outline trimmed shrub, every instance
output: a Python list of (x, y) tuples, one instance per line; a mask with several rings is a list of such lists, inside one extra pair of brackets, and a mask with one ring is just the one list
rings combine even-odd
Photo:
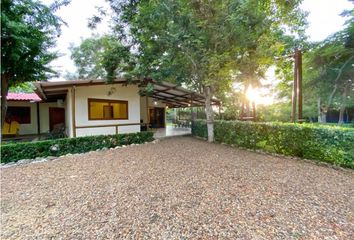
[(208, 135), (207, 129), (207, 125), (205, 120), (195, 120), (197, 121), (192, 121), (192, 126), (191, 131), (193, 136), (201, 137), (202, 138), (207, 139)]
[[(261, 149), (265, 151), (309, 159), (319, 160), (337, 165), (354, 169), (354, 130), (349, 128), (344, 128), (328, 126), (321, 126), (309, 124), (275, 123), (250, 122), (234, 121), (215, 121), (214, 129), (215, 141), (247, 148), (252, 149)], [(192, 126), (192, 135), (207, 138), (207, 133), (206, 122), (203, 120), (196, 120)]]
[(72, 138), (67, 138), (34, 142), (12, 143), (1, 146), (1, 163), (15, 162), (21, 159), (32, 159), (37, 157), (58, 156), (64, 155), (70, 153), (72, 154), (77, 153), (84, 153), (86, 152), (104, 148), (110, 148), (118, 146), (133, 144), (138, 144), (154, 140), (152, 132), (138, 132), (140, 133), (125, 134), (92, 136)]

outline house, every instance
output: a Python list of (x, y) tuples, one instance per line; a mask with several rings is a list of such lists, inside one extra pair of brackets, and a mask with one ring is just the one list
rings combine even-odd
[[(38, 82), (34, 83), (35, 89), (35, 93), (31, 94), (17, 94), (9, 93), (8, 98), (8, 113), (20, 123), (20, 135), (36, 134), (45, 133), (53, 129), (54, 125), (64, 123), (67, 136), (74, 137), (94, 135), (138, 132), (147, 128), (161, 128), (165, 127), (165, 116), (166, 108), (173, 108), (197, 106), (205, 106), (205, 97), (200, 94), (170, 83), (150, 81), (153, 85), (153, 92), (147, 96), (141, 95), (141, 82), (136, 81), (128, 82), (124, 79), (120, 79), (108, 85), (104, 80), (79, 80), (48, 82)], [(220, 103), (214, 98), (212, 102), (215, 106)]]
[[(49, 107), (56, 106), (56, 104), (43, 102), (41, 98), (35, 93), (8, 93), (7, 98), (7, 116), (20, 124), (19, 135), (28, 135), (35, 134), (44, 133), (49, 131), (49, 121), (48, 123), (49, 115)], [(41, 114), (41, 118), (39, 117)]]

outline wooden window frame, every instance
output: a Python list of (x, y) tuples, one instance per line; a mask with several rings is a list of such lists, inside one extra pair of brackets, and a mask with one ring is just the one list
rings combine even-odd
[[(19, 124), (32, 124), (32, 119), (31, 106), (8, 106), (8, 110), (10, 108), (19, 108), (26, 109), (27, 112), (28, 110), (29, 116), (29, 120), (30, 121), (26, 122), (19, 121)], [(12, 111), (7, 111), (7, 114), (5, 115), (10, 114), (8, 113)], [(8, 117), (7, 115), (6, 117)]]
[[(129, 118), (129, 106), (128, 101), (123, 100), (119, 100), (103, 99), (92, 98), (88, 98), (88, 118), (90, 121), (94, 121), (111, 120), (128, 120)], [(93, 102), (102, 102), (109, 103), (109, 106), (111, 106), (111, 103), (117, 103), (126, 104), (126, 118), (108, 118), (110, 119), (102, 118), (91, 118), (91, 114), (90, 103)]]

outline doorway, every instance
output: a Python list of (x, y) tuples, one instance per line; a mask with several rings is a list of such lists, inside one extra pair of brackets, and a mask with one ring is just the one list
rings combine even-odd
[(49, 110), (49, 123), (50, 131), (52, 131), (55, 125), (60, 124), (64, 124), (65, 126), (65, 110), (64, 108), (54, 107), (50, 107)]
[(149, 109), (149, 113), (150, 123), (152, 128), (164, 128), (165, 126), (165, 108), (161, 108), (155, 107), (156, 108)]

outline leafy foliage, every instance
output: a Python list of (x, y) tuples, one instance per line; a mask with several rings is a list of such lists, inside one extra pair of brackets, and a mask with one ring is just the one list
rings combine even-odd
[(57, 1), (53, 6), (47, 6), (38, 1), (28, 0), (5, 0), (1, 2), (1, 53), (1, 76), (7, 78), (9, 86), (13, 86), (17, 83), (21, 83), (29, 81), (33, 81), (44, 80), (48, 78), (48, 74), (54, 73), (47, 65), (58, 55), (48, 50), (54, 46), (56, 37), (60, 34), (60, 27), (63, 22), (60, 18), (52, 13), (61, 6), (68, 4), (68, 1)]
[[(137, 64), (133, 74), (138, 78), (148, 77), (159, 81), (163, 80), (179, 84), (184, 84), (204, 94), (206, 98), (205, 110), (209, 123), (208, 127), (212, 129), (213, 115), (210, 100), (214, 95), (222, 94), (229, 89), (234, 80), (257, 84), (260, 77), (262, 77), (273, 56), (279, 54), (284, 51), (284, 45), (281, 38), (288, 30), (302, 36), (304, 21), (304, 14), (299, 8), (300, 0), (292, 1), (280, 1), (232, 0), (216, 1), (190, 0), (132, 1), (127, 0), (119, 1), (109, 0), (112, 9), (116, 32), (126, 41), (130, 42), (137, 52)], [(211, 135), (208, 141), (212, 141), (213, 137)], [(93, 21), (100, 20), (94, 17)]]
[[(303, 87), (304, 111), (303, 116), (307, 118), (313, 118), (318, 116), (318, 121), (325, 122), (327, 112), (331, 110), (339, 110), (342, 114), (342, 119), (344, 110), (354, 105), (354, 91), (352, 91), (354, 84), (353, 80), (354, 72), (354, 46), (353, 42), (354, 36), (354, 8), (343, 12), (343, 16), (349, 17), (344, 29), (335, 33), (324, 40), (320, 42), (310, 43), (300, 46), (303, 51)], [(283, 58), (278, 63), (278, 78), (283, 80), (277, 87), (279, 91), (279, 97), (285, 99), (290, 102), (292, 90), (293, 72), (292, 58)], [(281, 109), (286, 111), (286, 108)]]
[[(322, 109), (327, 112), (330, 107), (338, 108), (340, 104), (347, 101), (347, 98), (352, 98), (351, 105), (354, 105), (353, 98), (354, 98), (353, 91), (347, 93), (343, 100), (342, 93), (348, 89), (354, 87), (353, 77), (354, 75), (354, 47), (347, 47), (347, 43), (354, 33), (350, 33), (349, 29), (350, 27), (331, 36), (324, 41), (317, 44), (314, 47), (307, 55), (305, 59), (304, 68), (305, 69), (304, 76), (305, 81), (304, 84), (306, 97), (311, 100), (314, 106), (317, 102), (318, 98), (322, 99)], [(306, 89), (313, 89), (307, 92)], [(349, 102), (345, 105), (350, 106)], [(314, 88), (317, 91), (313, 91)]]
[(133, 60), (128, 47), (124, 46), (116, 37), (107, 35), (100, 37), (94, 37), (83, 40), (79, 46), (71, 46), (70, 50), (72, 54), (71, 56), (78, 70), (78, 78), (83, 79), (107, 79), (109, 82), (128, 73), (134, 65)]
[[(275, 123), (261, 123), (251, 122), (229, 121), (215, 121), (215, 140), (224, 143), (252, 149), (261, 149), (265, 151), (311, 159), (327, 162), (337, 165), (354, 169), (354, 129), (325, 126), (317, 126), (309, 124)], [(206, 121), (201, 120), (193, 122), (192, 129), (192, 134), (203, 138), (207, 137)]]
[(56, 53), (49, 50), (54, 46), (56, 37), (60, 34), (60, 27), (63, 21), (53, 13), (60, 7), (69, 3), (67, 0), (60, 1), (56, 1), (50, 6), (46, 6), (39, 1), (31, 0), (3, 0), (1, 3), (1, 97), (1, 106), (2, 124), (5, 118), (7, 106), (6, 101), (6, 96), (8, 92), (8, 88), (23, 84), (25, 82), (29, 82), (45, 80), (55, 73), (47, 66), (51, 61), (57, 57)]
[(0, 146), (2, 163), (15, 162), (21, 159), (32, 159), (37, 157), (58, 156), (64, 155), (70, 153), (84, 153), (86, 152), (104, 148), (110, 148), (118, 146), (133, 144), (133, 143), (138, 144), (151, 141), (153, 140), (153, 132), (138, 132), (140, 133), (111, 135), (92, 136), (73, 138), (67, 138), (34, 142), (22, 143), (12, 143)]
[(226, 1), (213, 1), (207, 3), (203, 1), (178, 1), (165, 0), (161, 1), (109, 1), (115, 14), (116, 30), (135, 46), (138, 48), (139, 62), (137, 73), (142, 76), (149, 76), (157, 80), (168, 80), (179, 83), (186, 83), (198, 90), (202, 90), (201, 85), (212, 85), (219, 89), (224, 89), (226, 83), (230, 83), (230, 69), (242, 78), (253, 81), (258, 77), (263, 75), (265, 68), (269, 63), (269, 57), (284, 50), (284, 46), (280, 40), (287, 28), (300, 34), (304, 25), (303, 14), (298, 7), (300, 1), (293, 1), (285, 3), (270, 1)]
[(30, 93), (34, 92), (34, 88), (32, 83), (30, 82), (23, 82), (25, 83), (21, 83), (11, 87), (9, 89), (10, 92), (25, 93)]

